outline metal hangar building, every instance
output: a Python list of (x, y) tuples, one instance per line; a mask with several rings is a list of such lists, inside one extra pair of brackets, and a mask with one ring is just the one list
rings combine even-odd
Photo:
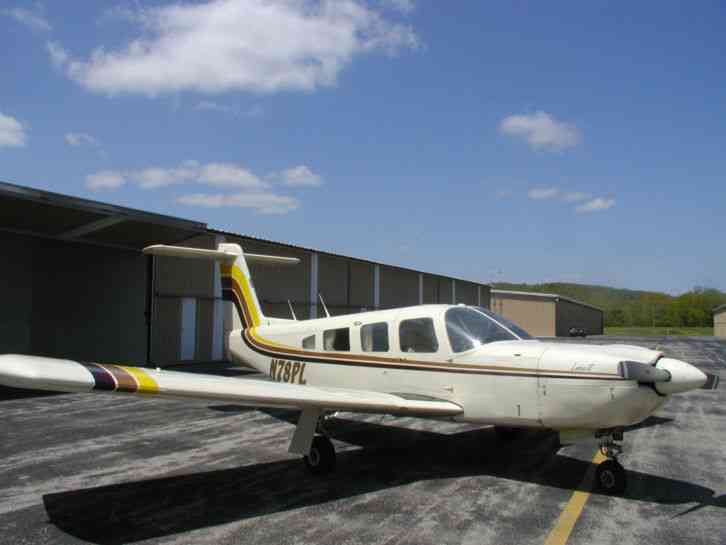
[(588, 335), (599, 335), (604, 333), (604, 314), (602, 310), (594, 306), (566, 297), (555, 294), (491, 289), (491, 309), (496, 312), (517, 323), (534, 336), (545, 337), (568, 336), (571, 327), (583, 328)]
[(106, 362), (144, 362), (160, 366), (184, 362), (223, 360), (225, 332), (232, 329), (234, 320), (231, 305), (221, 299), (221, 285), (213, 263), (176, 258), (143, 256), (141, 249), (152, 244), (171, 244), (214, 249), (219, 242), (238, 242), (247, 252), (296, 257), (302, 261), (296, 267), (250, 269), (266, 315), (290, 318), (289, 300), (299, 320), (325, 315), (316, 296), (321, 292), (331, 315), (428, 303), (463, 303), (490, 307), (490, 289), (488, 285), (342, 255), (211, 229), (206, 224), (0, 182), (0, 240), (3, 266), (0, 270), (0, 353), (25, 353)]
[(713, 310), (714, 316), (714, 336), (719, 337), (726, 338), (726, 304), (717, 307)]

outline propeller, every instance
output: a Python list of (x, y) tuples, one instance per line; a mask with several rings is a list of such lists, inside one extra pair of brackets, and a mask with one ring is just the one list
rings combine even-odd
[(660, 393), (667, 394), (697, 388), (708, 390), (713, 390), (717, 389), (720, 379), (719, 375), (701, 371), (687, 363), (669, 358), (661, 358), (657, 364), (653, 365), (631, 361), (620, 361), (619, 366), (619, 373), (624, 379), (637, 381), (642, 384), (654, 384)]
[(624, 378), (628, 380), (635, 380), (640, 383), (650, 383), (667, 382), (671, 380), (671, 373), (664, 369), (660, 369), (652, 365), (631, 361), (621, 361), (619, 364), (619, 374)]

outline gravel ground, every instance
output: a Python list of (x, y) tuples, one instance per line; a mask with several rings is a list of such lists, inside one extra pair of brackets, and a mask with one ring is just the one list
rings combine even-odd
[[(367, 544), (544, 543), (575, 490), (589, 490), (583, 480), (596, 449), (594, 441), (560, 447), (554, 434), (529, 432), (510, 442), (499, 441), (491, 428), (388, 417), (342, 415), (329, 426), (338, 450), (338, 467), (334, 476), (321, 479), (308, 475), (299, 459), (286, 452), (296, 414), (283, 411), (260, 411), (232, 405), (154, 400), (117, 396), (63, 395), (33, 397), (3, 389), (0, 393), (0, 544), (152, 543), (157, 544)], [(676, 396), (654, 416), (626, 433), (622, 462), (629, 471), (627, 492), (620, 498), (591, 494), (567, 542), (572, 544), (613, 543), (665, 544), (676, 543), (723, 545), (726, 541), (726, 386), (715, 392), (698, 391)], [(726, 378), (726, 342), (712, 338), (592, 338), (587, 343), (622, 342), (654, 347)], [(203, 364), (195, 370), (244, 377), (245, 372)]]

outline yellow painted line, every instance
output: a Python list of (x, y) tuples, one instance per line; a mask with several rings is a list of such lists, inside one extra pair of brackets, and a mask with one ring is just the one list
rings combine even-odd
[[(557, 522), (545, 541), (545, 545), (564, 545), (567, 541), (590, 495), (590, 491), (576, 490), (563, 510)], [(596, 467), (607, 458), (598, 450), (592, 460), (592, 464), (586, 473), (579, 488), (586, 490), (591, 490)]]
[(155, 380), (140, 368), (136, 367), (119, 366), (135, 378), (139, 386), (138, 393), (158, 393), (159, 387)]

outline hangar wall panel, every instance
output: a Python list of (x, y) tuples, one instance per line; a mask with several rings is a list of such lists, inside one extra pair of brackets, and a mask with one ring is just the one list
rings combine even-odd
[(160, 365), (177, 362), (181, 359), (180, 338), (182, 327), (182, 317), (181, 302), (182, 298), (178, 297), (155, 297), (154, 320), (155, 324), (152, 337), (152, 362)]
[[(151, 359), (153, 363), (162, 365), (184, 361), (212, 361), (212, 337), (214, 330), (214, 320), (213, 311), (214, 299), (219, 297), (222, 293), (217, 294), (215, 288), (218, 284), (217, 276), (217, 268), (212, 261), (155, 256), (154, 287), (154, 300)], [(208, 249), (216, 248), (215, 236), (210, 235), (201, 235), (182, 242), (178, 245)]]
[(371, 310), (374, 306), (374, 266), (369, 263), (354, 261), (350, 261), (350, 300), (351, 312), (356, 312), (364, 309)]
[(726, 309), (714, 315), (714, 336), (726, 338)]
[(555, 300), (525, 297), (527, 296), (491, 294), (492, 305), (491, 309), (518, 324), (531, 334), (535, 336), (546, 337), (556, 336), (555, 320), (556, 316)]
[(437, 297), (436, 302), (442, 304), (453, 304), (452, 280), (448, 278), (441, 277), (437, 277)]
[(456, 299), (455, 303), (461, 303), (469, 305), (478, 305), (478, 295), (477, 284), (457, 280), (455, 291)]
[(557, 305), (556, 316), (556, 332), (557, 336), (569, 336), (569, 330), (573, 327), (583, 328), (588, 335), (598, 335), (603, 333), (603, 315), (602, 311), (565, 300), (559, 299), (556, 304)]
[[(339, 315), (349, 313), (349, 275), (348, 260), (341, 258), (322, 254), (318, 254), (318, 292), (322, 295), (326, 305), (331, 315)], [(326, 316), (321, 304), (318, 308), (318, 317)]]
[(493, 297), (491, 293), (491, 287), (484, 285), (479, 285), (481, 301), (481, 306), (487, 308), (491, 308)]
[(37, 244), (37, 239), (11, 234), (0, 233), (0, 243), (3, 249), (3, 262), (0, 271), (0, 302), (0, 353), (31, 353), (31, 329), (33, 298), (33, 279), (34, 249)]
[(33, 272), (32, 348), (34, 353), (77, 359), (108, 361), (146, 361), (147, 352), (146, 289), (146, 258), (139, 253), (50, 240), (39, 240), (36, 245)]
[(407, 306), (417, 305), (419, 297), (418, 290), (418, 273), (411, 271), (390, 267), (380, 266), (380, 308), (385, 309)]
[(423, 304), (434, 304), (438, 303), (438, 277), (424, 273), (423, 278)]

